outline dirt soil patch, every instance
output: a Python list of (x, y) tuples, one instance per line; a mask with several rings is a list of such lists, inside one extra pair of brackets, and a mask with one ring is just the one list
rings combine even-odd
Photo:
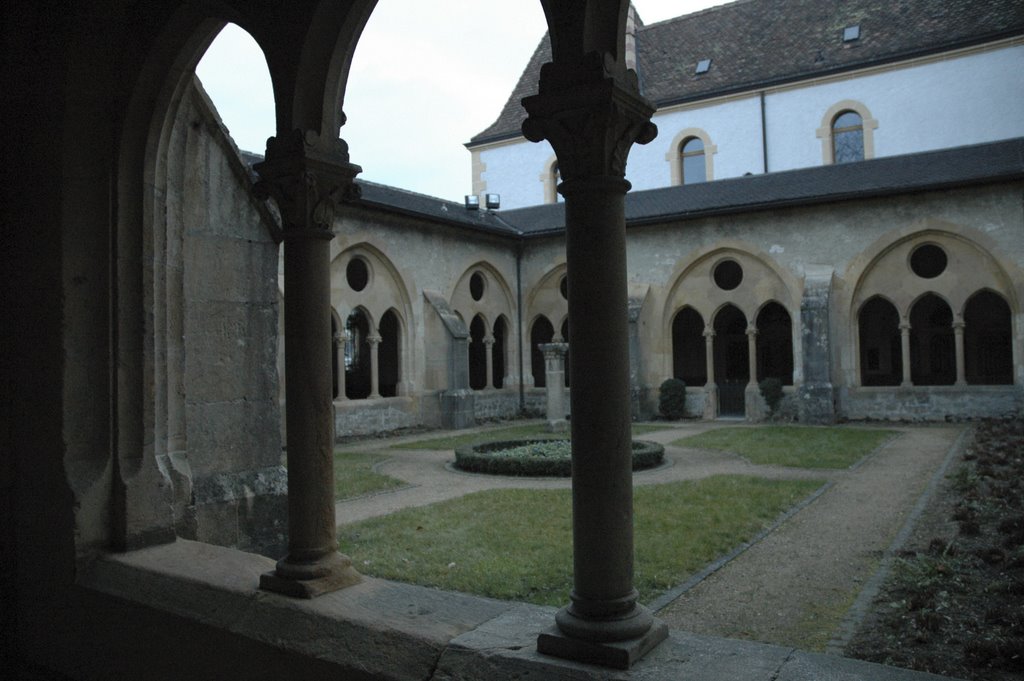
[(1024, 680), (1024, 418), (1011, 421), (985, 422), (978, 426), (973, 443), (964, 449), (963, 460), (928, 507), (863, 624), (844, 651), (847, 656), (938, 674), (988, 681)]

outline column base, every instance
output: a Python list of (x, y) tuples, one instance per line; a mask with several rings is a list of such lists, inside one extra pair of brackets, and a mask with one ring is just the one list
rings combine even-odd
[(289, 562), (288, 556), (278, 562), (275, 571), (265, 573), (260, 576), (260, 589), (298, 598), (312, 599), (318, 596), (354, 585), (362, 581), (362, 576), (352, 567), (351, 559), (337, 551), (314, 562)]
[(612, 668), (626, 670), (668, 637), (668, 627), (664, 622), (652, 618), (652, 623), (645, 633), (637, 637), (619, 641), (600, 641), (586, 640), (569, 636), (564, 633), (556, 626), (538, 636), (537, 649), (539, 653), (577, 662), (602, 666)]
[(568, 431), (568, 422), (564, 419), (549, 419), (547, 423), (548, 431), (554, 433), (564, 433)]

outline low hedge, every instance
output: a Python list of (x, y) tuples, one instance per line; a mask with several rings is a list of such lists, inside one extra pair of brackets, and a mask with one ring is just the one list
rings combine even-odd
[[(455, 467), (470, 472), (514, 476), (567, 477), (571, 475), (571, 457), (569, 447), (564, 447), (562, 452), (550, 453), (550, 448), (537, 447), (518, 454), (505, 454), (510, 450), (538, 445), (547, 445), (557, 443), (568, 444), (569, 440), (548, 439), (517, 440), (480, 443), (460, 447), (455, 449)], [(643, 470), (662, 464), (665, 449), (662, 445), (648, 441), (634, 440), (632, 444), (633, 452), (632, 470)]]

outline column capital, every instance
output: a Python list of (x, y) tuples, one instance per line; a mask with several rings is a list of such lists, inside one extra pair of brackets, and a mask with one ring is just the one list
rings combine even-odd
[(491, 335), (487, 335), (483, 340), (482, 342), (483, 342), (485, 346), (493, 346), (495, 342), (495, 338)]
[(901, 332), (908, 332), (911, 330), (911, 326), (909, 322), (901, 322), (898, 327)]
[(296, 238), (333, 238), (332, 228), (338, 201), (358, 198), (359, 190), (353, 179), (362, 170), (359, 166), (350, 163), (347, 144), (341, 139), (323, 139), (312, 131), (293, 130), (286, 135), (268, 138), (265, 160), (253, 166), (259, 177), (253, 190), (260, 199), (273, 198), (281, 215), (284, 241)]
[(544, 344), (538, 344), (538, 348), (543, 354), (546, 359), (551, 359), (564, 358), (567, 352), (569, 347), (567, 343), (548, 343)]
[(706, 328), (702, 333), (703, 337), (708, 340), (710, 340), (714, 338), (716, 334), (712, 328)]
[(571, 185), (574, 180), (603, 177), (623, 180), (628, 152), (634, 143), (645, 144), (657, 137), (657, 127), (649, 121), (655, 110), (654, 105), (639, 94), (634, 73), (631, 78), (616, 78), (615, 60), (608, 53), (592, 52), (573, 63), (546, 63), (541, 69), (539, 94), (522, 99), (522, 103), (529, 116), (522, 124), (523, 135), (532, 142), (548, 140), (557, 154), (560, 176)]
[(754, 337), (758, 334), (758, 330), (756, 326), (748, 326), (745, 332), (748, 337)]
[(378, 335), (371, 335), (366, 338), (368, 344), (372, 346), (376, 346), (382, 342), (382, 337)]
[(966, 323), (962, 320), (957, 320), (953, 321), (952, 326), (955, 332), (960, 332), (962, 333), (966, 326)]

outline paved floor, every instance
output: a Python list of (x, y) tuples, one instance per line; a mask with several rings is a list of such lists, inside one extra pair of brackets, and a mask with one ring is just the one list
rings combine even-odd
[[(666, 445), (667, 466), (634, 474), (637, 486), (726, 474), (746, 474), (778, 479), (825, 479), (833, 485), (806, 508), (796, 513), (752, 547), (666, 605), (658, 613), (670, 626), (689, 632), (808, 647), (806, 642), (818, 632), (812, 647), (822, 650), (839, 625), (935, 474), (944, 463), (963, 429), (958, 427), (895, 427), (899, 435), (847, 470), (812, 470), (755, 465), (738, 455), (670, 446), (671, 442), (685, 436), (736, 423), (695, 422), (640, 436)], [(568, 480), (507, 478), (463, 473), (451, 469), (452, 451), (388, 449), (396, 443), (437, 436), (432, 434), (394, 440), (365, 441), (347, 446), (362, 451), (379, 451), (390, 458), (378, 465), (378, 471), (408, 482), (405, 488), (337, 503), (336, 514), (339, 525), (488, 489), (513, 487), (546, 488), (570, 486)]]

